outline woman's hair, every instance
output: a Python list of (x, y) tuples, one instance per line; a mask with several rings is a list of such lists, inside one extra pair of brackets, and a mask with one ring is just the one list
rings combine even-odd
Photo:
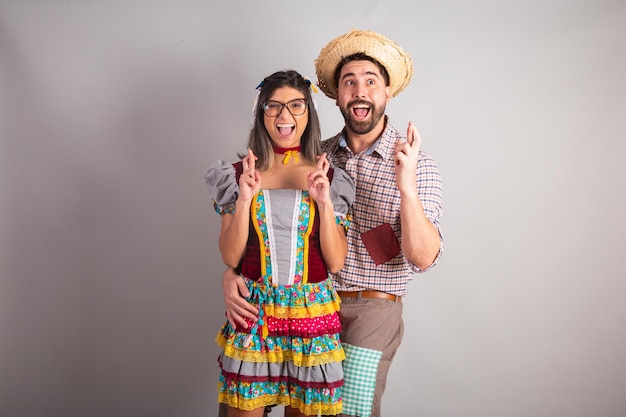
[(311, 82), (303, 77), (297, 72), (293, 70), (277, 71), (266, 78), (259, 84), (260, 90), (255, 110), (254, 123), (249, 135), (248, 146), (258, 158), (255, 166), (262, 171), (268, 169), (273, 158), (272, 140), (264, 125), (264, 114), (263, 105), (271, 96), (276, 89), (283, 87), (291, 87), (301, 92), (306, 100), (308, 112), (308, 123), (301, 139), (301, 154), (307, 161), (317, 163), (317, 156), (321, 154), (321, 135), (319, 119), (312, 98), (310, 86)]

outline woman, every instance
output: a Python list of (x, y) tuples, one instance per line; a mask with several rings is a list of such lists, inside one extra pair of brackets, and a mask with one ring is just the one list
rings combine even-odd
[(247, 154), (235, 165), (220, 161), (209, 169), (205, 177), (216, 210), (222, 218), (219, 246), (225, 264), (241, 271), (250, 292), (249, 302), (260, 308), (259, 319), (245, 328), (225, 323), (215, 339), (223, 350), (219, 357), (221, 372), (218, 387), (218, 402), (228, 404), (228, 416), (261, 416), (265, 406), (284, 404), (286, 417), (341, 413), (342, 361), (345, 355), (339, 340), (340, 325), (337, 313), (340, 302), (328, 274), (342, 269), (347, 250), (346, 231), (349, 224), (347, 213), (354, 198), (354, 184), (344, 171), (330, 168), (325, 154), (321, 155), (319, 119), (312, 100), (311, 83), (295, 71), (279, 71), (261, 81), (253, 126), (250, 133)]

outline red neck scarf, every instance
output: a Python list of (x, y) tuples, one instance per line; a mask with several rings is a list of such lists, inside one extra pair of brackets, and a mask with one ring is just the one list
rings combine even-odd
[(296, 163), (298, 160), (298, 154), (299, 154), (301, 150), (301, 146), (299, 145), (295, 147), (287, 148), (283, 148), (273, 145), (273, 152), (279, 154), (284, 155), (283, 162), (284, 165), (286, 165), (292, 155), (294, 156)]

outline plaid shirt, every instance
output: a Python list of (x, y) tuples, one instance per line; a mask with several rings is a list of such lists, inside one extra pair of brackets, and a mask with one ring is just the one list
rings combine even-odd
[[(422, 272), (432, 267), (441, 255), (441, 247), (436, 259), (429, 268), (422, 270), (406, 259), (402, 253), (384, 263), (376, 265), (369, 254), (360, 236), (364, 232), (388, 222), (400, 243), (402, 235), (400, 213), (400, 193), (396, 186), (394, 154), (396, 141), (406, 141), (406, 137), (398, 132), (386, 118), (386, 126), (380, 138), (368, 149), (356, 155), (348, 148), (343, 132), (323, 142), (322, 147), (331, 164), (345, 170), (356, 183), (356, 197), (352, 207), (352, 223), (348, 231), (348, 251), (344, 267), (341, 271), (333, 275), (336, 289), (344, 291), (375, 290), (402, 296), (407, 293), (407, 285), (415, 272)], [(437, 164), (432, 157), (420, 150), (420, 157), (416, 174), (416, 183), (418, 194), (426, 215), (441, 234), (438, 221), (442, 214), (442, 184)]]

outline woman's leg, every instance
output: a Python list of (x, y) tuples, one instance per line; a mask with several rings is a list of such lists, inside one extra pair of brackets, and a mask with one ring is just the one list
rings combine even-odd
[(300, 412), (299, 409), (293, 408), (289, 406), (285, 406), (285, 417), (306, 417), (306, 415)]
[[(225, 404), (221, 403), (219, 404), (218, 413), (218, 417), (228, 417), (228, 409), (229, 407)], [(268, 417), (268, 414), (272, 411), (272, 407), (270, 406), (266, 406), (263, 415), (263, 417)]]

